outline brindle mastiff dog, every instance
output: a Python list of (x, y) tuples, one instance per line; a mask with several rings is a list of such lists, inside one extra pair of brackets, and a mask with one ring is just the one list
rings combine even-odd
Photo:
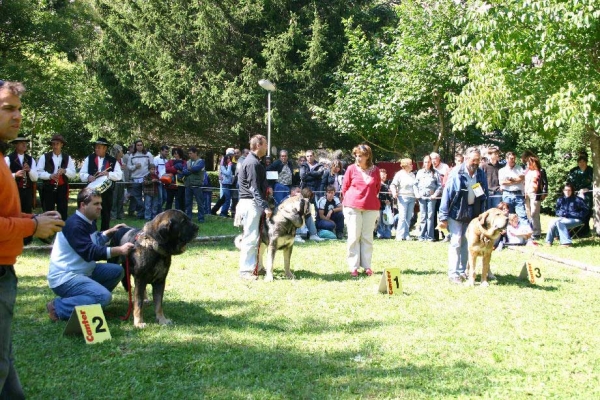
[(470, 222), (467, 228), (466, 234), (468, 245), (467, 286), (474, 286), (476, 274), (476, 263), (479, 256), (482, 256), (483, 262), (483, 268), (481, 278), (481, 286), (490, 286), (487, 281), (494, 241), (500, 236), (501, 231), (505, 229), (508, 223), (508, 219), (504, 212), (497, 208), (493, 208), (484, 212)]
[[(135, 249), (128, 255), (130, 273), (134, 278), (135, 285), (133, 298), (134, 312), (134, 326), (138, 328), (144, 328), (142, 308), (147, 284), (151, 284), (153, 289), (152, 293), (156, 318), (157, 322), (162, 325), (172, 323), (164, 315), (162, 305), (166, 279), (171, 265), (171, 259), (173, 255), (182, 254), (185, 250), (186, 245), (195, 238), (198, 232), (198, 226), (184, 213), (178, 210), (168, 210), (156, 216), (152, 221), (147, 222), (141, 230), (127, 227), (121, 229), (113, 236), (112, 245), (121, 245), (127, 242), (135, 243)], [(124, 283), (126, 289), (130, 283), (129, 277), (125, 276)], [(121, 263), (125, 269), (125, 258), (121, 256)]]
[[(305, 216), (310, 212), (310, 201), (299, 194), (290, 197), (282, 202), (270, 220), (262, 221), (262, 228), (260, 233), (259, 264), (259, 270), (263, 269), (262, 255), (268, 250), (268, 256), (265, 268), (266, 272), (265, 281), (273, 281), (273, 267), (276, 250), (282, 250), (284, 257), (284, 268), (287, 279), (294, 279), (294, 276), (290, 269), (290, 262), (297, 228), (301, 227), (304, 223)], [(240, 248), (241, 234), (235, 240), (236, 247)]]

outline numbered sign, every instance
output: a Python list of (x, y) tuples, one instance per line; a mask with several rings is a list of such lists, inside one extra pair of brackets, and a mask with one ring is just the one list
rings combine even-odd
[(67, 324), (63, 333), (65, 335), (75, 335), (82, 334), (86, 344), (92, 344), (99, 343), (106, 340), (110, 340), (111, 338), (110, 332), (102, 309), (99, 304), (93, 304), (95, 305), (76, 306)]
[(384, 269), (380, 282), (379, 287), (379, 292), (384, 293), (391, 295), (398, 295), (402, 294), (402, 286), (400, 276), (400, 268), (391, 268), (389, 269)]
[(532, 285), (538, 284), (543, 282), (544, 280), (542, 273), (541, 268), (538, 264), (533, 264), (530, 262), (525, 262), (521, 271), (519, 278), (528, 280)]

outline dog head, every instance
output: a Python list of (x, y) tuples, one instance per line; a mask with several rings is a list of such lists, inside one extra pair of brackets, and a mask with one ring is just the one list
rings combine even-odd
[(292, 222), (297, 229), (303, 225), (305, 216), (309, 214), (310, 210), (310, 200), (300, 195), (296, 195), (290, 197), (281, 203), (278, 208), (277, 213), (274, 218), (282, 218)]
[(499, 233), (507, 227), (508, 223), (508, 218), (502, 210), (496, 208), (492, 208), (479, 215), (478, 220), (486, 236), (491, 236), (497, 233)]
[(158, 243), (162, 250), (171, 255), (177, 255), (183, 253), (187, 244), (195, 238), (199, 229), (186, 214), (179, 210), (168, 210), (156, 216), (153, 220), (146, 223), (143, 229), (144, 233), (154, 238)]

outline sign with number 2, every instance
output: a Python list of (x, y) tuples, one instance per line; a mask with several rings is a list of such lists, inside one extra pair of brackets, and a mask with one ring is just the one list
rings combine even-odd
[(110, 340), (111, 337), (102, 308), (98, 303), (93, 305), (77, 306), (73, 311), (63, 334), (83, 334), (84, 339), (86, 344), (92, 344), (99, 343), (106, 340)]

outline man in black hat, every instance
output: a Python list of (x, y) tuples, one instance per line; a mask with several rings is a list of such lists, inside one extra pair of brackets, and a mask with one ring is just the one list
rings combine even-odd
[(63, 146), (67, 143), (62, 135), (54, 135), (49, 142), (53, 150), (44, 154), (39, 159), (37, 165), (38, 174), (43, 183), (41, 189), (41, 197), (42, 207), (44, 211), (50, 211), (56, 209), (60, 214), (63, 220), (67, 220), (69, 179), (75, 178), (76, 172), (74, 161), (69, 155), (63, 152)]
[[(121, 167), (115, 158), (107, 154), (109, 143), (105, 138), (99, 138), (94, 143), (94, 153), (85, 158), (84, 162), (80, 171), (80, 178), (82, 182), (86, 182), (101, 192), (102, 201), (101, 222), (101, 230), (104, 231), (110, 229), (110, 222), (112, 206), (112, 200), (116, 181), (122, 180), (123, 176)], [(108, 180), (113, 181), (112, 184), (107, 183), (97, 186), (91, 184), (94, 182), (108, 182)]]
[[(34, 197), (33, 185), (37, 180), (38, 176), (36, 168), (36, 163), (32, 156), (26, 153), (29, 140), (23, 136), (19, 136), (10, 142), (16, 150), (4, 158), (15, 179), (17, 184), (21, 205), (21, 211), (28, 214), (32, 214), (33, 204), (33, 195)], [(32, 237), (28, 237), (23, 240), (25, 245), (31, 243)]]

